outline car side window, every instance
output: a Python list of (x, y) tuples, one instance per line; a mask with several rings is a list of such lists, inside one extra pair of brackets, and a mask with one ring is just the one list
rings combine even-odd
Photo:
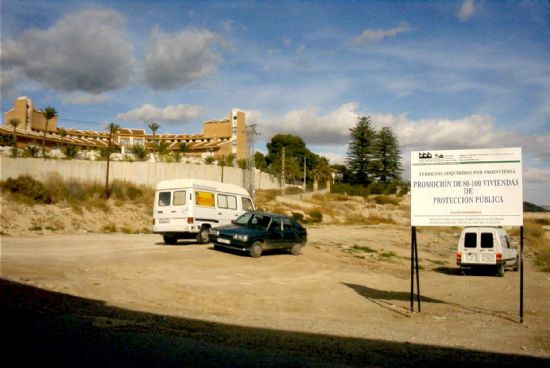
[(270, 230), (280, 231), (282, 228), (281, 220), (280, 218), (274, 217), (272, 220), (270, 228)]
[(295, 225), (294, 224), (290, 218), (283, 218), (282, 225), (283, 223), (283, 230), (286, 231), (291, 231), (295, 229)]

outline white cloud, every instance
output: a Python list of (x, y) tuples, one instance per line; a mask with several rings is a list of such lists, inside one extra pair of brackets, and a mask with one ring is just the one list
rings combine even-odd
[[(523, 179), (528, 182), (537, 184), (540, 183), (550, 183), (550, 169), (545, 169), (530, 167), (528, 167), (523, 170)], [(547, 190), (550, 188), (546, 188)]]
[(75, 93), (69, 94), (64, 97), (62, 101), (64, 104), (87, 105), (98, 104), (104, 102), (107, 98), (105, 95)]
[(221, 59), (221, 49), (229, 50), (230, 46), (222, 37), (207, 30), (190, 28), (177, 33), (168, 34), (155, 27), (151, 32), (145, 55), (144, 66), (146, 83), (156, 90), (167, 90), (179, 88), (216, 72)]
[(411, 31), (411, 28), (407, 22), (401, 22), (398, 27), (390, 29), (378, 29), (376, 30), (372, 29), (368, 29), (364, 30), (362, 34), (354, 38), (351, 43), (353, 46), (357, 46), (362, 45), (366, 46), (379, 41), (383, 40), (384, 38), (393, 37), (401, 33), (405, 33)]
[(460, 20), (464, 22), (465, 21), (469, 20), (470, 18), (473, 14), (475, 10), (474, 1), (472, 0), (464, 0), (461, 5), (458, 12), (458, 16)]
[(128, 40), (124, 30), (125, 22), (120, 14), (111, 10), (86, 10), (68, 15), (46, 30), (30, 30), (24, 33), (16, 40), (6, 40), (2, 60), (7, 70), (15, 69), (28, 78), (39, 82), (48, 87), (62, 91), (80, 91), (98, 93), (119, 88), (128, 82), (133, 68), (132, 46)]
[(247, 120), (259, 124), (257, 129), (262, 135), (263, 139), (269, 140), (274, 134), (291, 134), (300, 136), (309, 145), (324, 146), (326, 151), (331, 151), (335, 147), (340, 147), (345, 151), (349, 142), (349, 129), (355, 127), (358, 117), (366, 115), (370, 117), (375, 128), (390, 127), (397, 137), (402, 151), (429, 149), (465, 149), (501, 147), (524, 147), (524, 154), (544, 162), (550, 161), (550, 135), (525, 136), (520, 133), (498, 129), (492, 116), (482, 115), (471, 115), (458, 119), (436, 118), (429, 118), (416, 120), (410, 119), (406, 113), (400, 114), (385, 114), (365, 112), (360, 112), (357, 103), (351, 102), (343, 104), (334, 110), (320, 116), (317, 108), (313, 107), (290, 111), (280, 118), (274, 119), (264, 118), (260, 112), (254, 111), (247, 115)]
[(150, 104), (144, 104), (143, 106), (131, 110), (125, 113), (118, 114), (117, 119), (125, 121), (136, 121), (145, 123), (156, 122), (169, 124), (178, 123), (185, 123), (200, 116), (206, 112), (204, 108), (199, 106), (187, 105), (182, 104), (174, 105), (169, 105), (162, 108), (156, 107)]
[(299, 110), (294, 110), (287, 113), (281, 118), (273, 119), (258, 119), (258, 129), (265, 136), (271, 136), (277, 134), (291, 134), (300, 136), (307, 142), (311, 144), (330, 145), (337, 145), (346, 143), (349, 136), (349, 128), (353, 127), (356, 121), (358, 116), (356, 103), (347, 103), (320, 117), (317, 109), (313, 107)]

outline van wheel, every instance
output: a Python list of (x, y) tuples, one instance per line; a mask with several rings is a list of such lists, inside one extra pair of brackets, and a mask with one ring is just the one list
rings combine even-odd
[(163, 239), (165, 244), (169, 245), (173, 245), (177, 244), (178, 238), (174, 236), (164, 235), (163, 234)]
[(505, 272), (505, 269), (504, 264), (500, 264), (502, 265), (498, 266), (497, 271), (497, 276), (499, 277), (503, 277)]
[(519, 256), (517, 256), (515, 262), (513, 266), (513, 271), (518, 271), (519, 269)]
[(300, 243), (296, 243), (298, 244), (294, 244), (290, 250), (290, 253), (295, 256), (300, 254), (303, 245)]
[(207, 227), (202, 227), (198, 234), (197, 235), (197, 242), (204, 244), (209, 242), (209, 228)]
[(256, 241), (252, 246), (249, 251), (250, 256), (254, 258), (259, 258), (261, 255), (263, 250), (262, 245), (260, 242)]

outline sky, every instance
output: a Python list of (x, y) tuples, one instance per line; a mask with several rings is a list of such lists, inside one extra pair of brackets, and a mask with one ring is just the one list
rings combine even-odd
[(71, 128), (103, 130), (106, 122), (115, 122), (123, 127), (144, 128), (153, 120), (161, 125), (157, 133), (201, 133), (203, 121), (226, 118), (234, 107), (246, 112), (248, 124), (257, 124), (256, 150), (264, 152), (273, 134), (300, 135), (310, 150), (328, 158), (331, 163), (346, 163), (350, 130), (361, 116), (369, 116), (375, 128), (391, 127), (399, 141), (405, 180), (410, 177), (410, 151), (522, 147), (524, 199), (540, 205), (550, 205), (550, 9), (549, 1), (273, 1), (141, 1), (91, 0), (71, 1), (1, 0), (1, 113), (10, 109), (18, 96), (29, 96), (37, 109), (52, 105), (59, 113), (58, 125)]

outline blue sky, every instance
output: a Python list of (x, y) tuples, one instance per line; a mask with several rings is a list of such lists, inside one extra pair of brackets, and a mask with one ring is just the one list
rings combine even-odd
[(158, 121), (161, 133), (200, 133), (202, 121), (225, 118), (234, 106), (246, 112), (248, 122), (258, 125), (257, 150), (266, 151), (265, 144), (276, 133), (301, 135), (310, 149), (339, 164), (345, 161), (350, 129), (359, 116), (369, 115), (376, 127), (391, 126), (399, 140), (407, 178), (410, 150), (523, 147), (524, 199), (550, 206), (550, 18), (550, 2), (536, 1), (341, 1), (282, 1), (278, 2), (226, 1), (31, 1), (3, 0), (1, 4), (2, 112), (10, 109), (16, 96), (30, 96), (38, 108), (53, 105), (59, 113), (61, 126), (100, 130), (107, 121), (126, 127), (146, 128), (147, 122)]

